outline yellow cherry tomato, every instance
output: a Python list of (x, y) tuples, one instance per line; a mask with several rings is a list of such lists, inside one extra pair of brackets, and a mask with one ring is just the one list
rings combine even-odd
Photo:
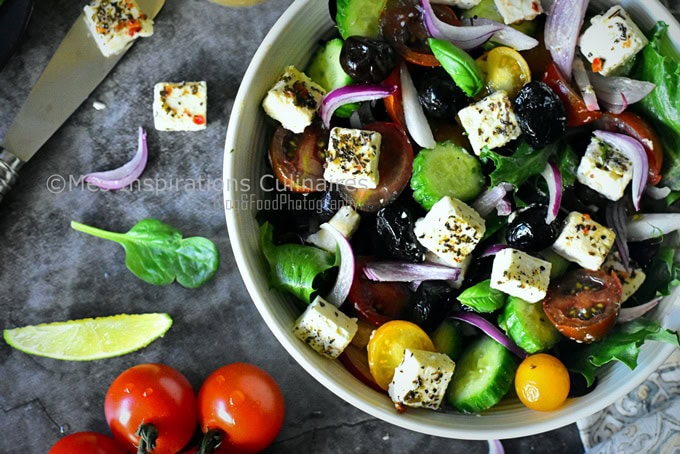
[(374, 331), (367, 347), (368, 351), (368, 359), (370, 371), (375, 381), (382, 389), (387, 390), (389, 385), (393, 378), (395, 369), (401, 362), (406, 348), (417, 349), (435, 352), (434, 344), (424, 330), (414, 323), (401, 320), (394, 320), (387, 322)]
[(506, 91), (511, 98), (514, 98), (522, 86), (531, 81), (531, 71), (528, 64), (521, 54), (514, 49), (509, 47), (502, 46), (495, 48), (484, 54), (476, 60), (485, 77), (486, 87), (489, 93), (501, 90)]
[(570, 388), (570, 379), (567, 369), (559, 359), (549, 354), (541, 353), (531, 355), (524, 359), (518, 368), (515, 377), (515, 387), (517, 395), (524, 405), (531, 409), (541, 411), (549, 411), (557, 409), (566, 401)]

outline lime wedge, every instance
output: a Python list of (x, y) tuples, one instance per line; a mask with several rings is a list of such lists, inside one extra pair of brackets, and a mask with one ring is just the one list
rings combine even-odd
[(148, 314), (124, 314), (106, 317), (92, 318), (42, 324), (4, 330), (3, 337), (9, 345), (25, 353), (62, 360), (79, 361), (95, 360), (118, 356), (141, 349), (165, 334), (172, 324), (172, 320), (167, 313), (150, 313)]

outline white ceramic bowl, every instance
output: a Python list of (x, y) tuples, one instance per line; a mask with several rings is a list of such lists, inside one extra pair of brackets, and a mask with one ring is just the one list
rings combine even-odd
[[(225, 209), (230, 240), (237, 263), (246, 286), (263, 319), (281, 344), (305, 370), (336, 395), (365, 412), (388, 422), (417, 432), (449, 438), (482, 440), (511, 438), (532, 435), (567, 425), (603, 409), (630, 391), (657, 369), (673, 350), (671, 345), (651, 342), (644, 346), (636, 369), (632, 372), (620, 363), (607, 368), (595, 390), (583, 398), (571, 399), (557, 412), (537, 412), (527, 409), (518, 401), (505, 402), (480, 416), (410, 409), (402, 414), (398, 414), (389, 398), (362, 384), (337, 361), (327, 360), (305, 345), (292, 334), (291, 327), (299, 314), (288, 296), (270, 289), (267, 282), (268, 268), (258, 245), (258, 225), (254, 217), (258, 208), (256, 201), (264, 198), (259, 183), (264, 171), (264, 154), (267, 149), (264, 114), (259, 104), (285, 66), (292, 64), (303, 68), (317, 43), (332, 27), (325, 0), (297, 0), (285, 12), (263, 41), (246, 72), (233, 107), (227, 133), (224, 159)], [(680, 48), (680, 26), (657, 0), (620, 1), (643, 29), (648, 29), (659, 19), (671, 24), (670, 33), (676, 47)], [(680, 329), (680, 292), (676, 292), (660, 305), (655, 314), (667, 328)], [(595, 7), (603, 10), (615, 2), (593, 0)]]

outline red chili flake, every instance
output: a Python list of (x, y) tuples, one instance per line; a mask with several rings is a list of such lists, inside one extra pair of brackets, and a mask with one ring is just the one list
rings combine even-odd
[(132, 20), (127, 21), (127, 25), (129, 36), (133, 36), (139, 32), (141, 31), (142, 27), (141, 23), (134, 19), (130, 19)]
[(532, 8), (534, 12), (539, 13), (540, 13), (540, 9), (538, 3), (536, 2), (532, 2)]
[(592, 68), (593, 72), (597, 72), (598, 73), (602, 71), (603, 67), (603, 61), (601, 58), (597, 57), (593, 60), (592, 64)]
[(202, 125), (205, 124), (206, 120), (204, 116), (200, 115), (195, 115), (193, 118), (193, 122), (198, 125)]

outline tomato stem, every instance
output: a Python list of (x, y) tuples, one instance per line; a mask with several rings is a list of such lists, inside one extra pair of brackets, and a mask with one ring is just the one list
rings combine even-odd
[(158, 437), (158, 429), (152, 424), (147, 424), (142, 422), (136, 431), (136, 435), (140, 437), (140, 440), (137, 452), (137, 454), (148, 454), (152, 453), (156, 446), (156, 441)]
[(203, 437), (197, 454), (210, 454), (214, 452), (221, 444), (225, 438), (225, 434), (222, 430), (217, 428), (213, 428), (208, 430)]

